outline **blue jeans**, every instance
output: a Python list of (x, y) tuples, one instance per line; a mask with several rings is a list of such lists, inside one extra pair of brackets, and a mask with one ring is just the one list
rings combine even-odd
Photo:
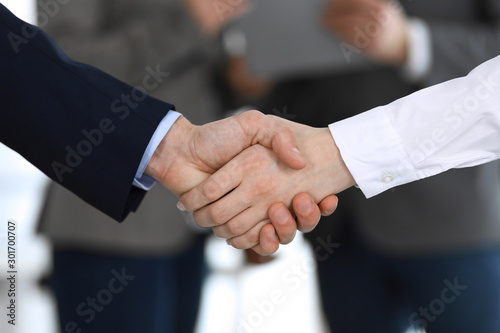
[(403, 258), (386, 257), (369, 250), (354, 236), (352, 231), (347, 231), (348, 236), (341, 241), (341, 246), (327, 258), (317, 259), (322, 301), (325, 313), (333, 333), (403, 333), (410, 327), (424, 327), (428, 333), (485, 333), (500, 332), (500, 248), (478, 249), (459, 253)]
[(188, 250), (169, 256), (151, 257), (110, 256), (68, 251), (56, 251), (54, 255), (54, 271), (50, 281), (57, 300), (61, 327), (59, 332), (102, 333), (116, 332), (125, 333), (192, 333), (194, 329), (198, 310), (203, 277), (206, 270), (203, 257), (205, 237), (201, 236)]

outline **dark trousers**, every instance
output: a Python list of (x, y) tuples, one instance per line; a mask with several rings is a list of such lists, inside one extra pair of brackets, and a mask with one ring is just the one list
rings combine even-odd
[(317, 261), (323, 307), (333, 333), (364, 333), (369, 332), (392, 333), (404, 333), (408, 327), (425, 327), (428, 333), (483, 333), (500, 332), (500, 249), (496, 248), (481, 249), (438, 255), (430, 255), (408, 258), (392, 258), (375, 253), (364, 246), (351, 230), (346, 230), (338, 248), (326, 258)]
[(70, 333), (108, 333), (112, 332), (123, 333), (192, 333), (194, 329), (199, 305), (202, 283), (205, 272), (204, 257), (204, 237), (200, 236), (198, 240), (184, 252), (168, 256), (152, 257), (107, 256), (67, 251), (56, 251), (54, 255), (54, 271), (50, 281), (57, 300), (61, 327), (59, 332)]

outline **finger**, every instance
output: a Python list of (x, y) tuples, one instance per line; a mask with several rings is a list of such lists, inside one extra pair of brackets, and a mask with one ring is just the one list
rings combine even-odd
[[(217, 236), (221, 238), (233, 238), (244, 234), (254, 227), (258, 222), (268, 218), (265, 209), (259, 209), (256, 207), (252, 206), (231, 218), (224, 221), (225, 220), (215, 222), (219, 224), (213, 228)], [(225, 203), (226, 199), (225, 197), (218, 202), (211, 205), (208, 207), (215, 206)], [(203, 217), (206, 219), (212, 219), (211, 215), (209, 218)], [(216, 208), (217, 213), (220, 208)], [(197, 218), (195, 213), (195, 220)], [(224, 213), (228, 213), (225, 210)], [(231, 197), (233, 194), (231, 192)], [(203, 208), (200, 212), (204, 210)]]
[[(271, 222), (267, 219), (262, 221), (261, 221), (248, 231), (242, 235), (230, 238), (228, 244), (238, 249), (249, 249), (259, 244), (260, 240), (260, 232), (264, 226)], [(216, 231), (214, 227), (214, 229), (214, 234)], [(269, 229), (268, 232), (272, 232)]]
[[(181, 197), (181, 201), (188, 207), (195, 210), (193, 215), (198, 224), (203, 227), (219, 226), (242, 214), (227, 227), (236, 229), (229, 229), (223, 237), (230, 238), (240, 235), (246, 231), (241, 229), (245, 224), (249, 228), (253, 226), (255, 222), (267, 218), (267, 206), (260, 209), (256, 208), (246, 211), (250, 207), (255, 204), (256, 198), (273, 195), (276, 190), (272, 179), (265, 178), (266, 170), (273, 170), (277, 163), (277, 156), (269, 149), (257, 145), (247, 149), (230, 162), (199, 187), (194, 189)], [(219, 193), (215, 196), (206, 195), (202, 189), (214, 180), (217, 184), (214, 191)], [(226, 170), (232, 175), (226, 185), (221, 185), (218, 179), (220, 173)], [(258, 182), (247, 181), (240, 184), (244, 177), (257, 176), (251, 170), (261, 169)], [(232, 191), (215, 202), (209, 203), (214, 199), (230, 191)], [(287, 171), (292, 170), (283, 166)], [(193, 192), (195, 197), (190, 197)], [(264, 176), (265, 180), (260, 179)], [(235, 184), (239, 187), (234, 188)]]
[(294, 218), (291, 213), (283, 203), (274, 203), (269, 209), (268, 213), (271, 221), (274, 227), (279, 238), (281, 244), (287, 244), (291, 242), (294, 238), (296, 234), (297, 228), (297, 224)]
[(330, 195), (322, 200), (318, 205), (323, 216), (328, 216), (332, 214), (336, 209), (338, 205), (338, 197), (334, 195)]
[(281, 161), (286, 165), (294, 169), (301, 169), (305, 166), (305, 162), (299, 150), (294, 134), (292, 130), (276, 120), (257, 111), (248, 111), (234, 117), (236, 118), (247, 137), (251, 138), (253, 144), (259, 144), (272, 149)]
[(259, 244), (251, 248), (260, 255), (270, 255), (276, 252), (279, 248), (279, 240), (275, 232), (275, 230), (272, 224), (266, 224), (261, 230), (259, 238)]
[[(238, 186), (242, 182), (244, 172), (241, 164), (234, 160), (233, 159), (202, 183), (180, 197), (178, 207), (182, 210), (191, 211), (195, 212), (209, 204), (218, 200)], [(208, 220), (202, 220), (204, 214), (199, 212), (197, 222), (202, 222)], [(217, 224), (205, 222), (202, 226), (209, 227)], [(241, 201), (235, 203), (241, 206), (245, 206), (239, 210), (247, 209), (248, 205), (242, 205)]]
[[(222, 198), (215, 202), (193, 212), (193, 217), (197, 224), (202, 227), (223, 227), (224, 233), (221, 232), (220, 238), (231, 238), (242, 234), (247, 231), (249, 227), (254, 226), (248, 223), (248, 221), (258, 221), (264, 218), (263, 214), (256, 214), (255, 209), (249, 212), (245, 212), (251, 207), (251, 202), (245, 199), (246, 195), (237, 200), (233, 198), (238, 196), (239, 191), (236, 192)], [(244, 217), (248, 217), (249, 220), (245, 221)], [(225, 225), (229, 222), (232, 222), (228, 225)], [(249, 224), (248, 228), (244, 227)]]
[(321, 213), (320, 209), (313, 199), (309, 194), (305, 193), (298, 193), (294, 198), (292, 204), (293, 210), (297, 217), (297, 224), (299, 230), (306, 233), (312, 231), (317, 225), (321, 217)]

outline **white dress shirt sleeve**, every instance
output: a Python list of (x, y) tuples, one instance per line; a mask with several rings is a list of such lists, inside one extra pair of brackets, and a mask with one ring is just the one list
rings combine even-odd
[(468, 76), (450, 81), (424, 89), (385, 106), (381, 106), (356, 116), (331, 124), (329, 128), (345, 162), (359, 187), (368, 198), (396, 186), (434, 175), (450, 169), (474, 166), (500, 158), (500, 57), (496, 57), (473, 70)]
[(134, 179), (133, 184), (135, 186), (145, 190), (150, 190), (156, 181), (152, 178), (147, 175), (144, 175), (144, 172), (148, 163), (159, 144), (164, 137), (175, 122), (181, 115), (180, 113), (171, 110), (167, 114), (159, 124), (150, 141), (142, 158)]

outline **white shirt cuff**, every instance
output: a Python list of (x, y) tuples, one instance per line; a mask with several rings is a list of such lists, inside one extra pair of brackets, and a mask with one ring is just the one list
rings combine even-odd
[(408, 39), (408, 59), (401, 69), (401, 73), (406, 80), (410, 82), (417, 82), (423, 79), (431, 69), (432, 61), (432, 51), (431, 36), (429, 28), (423, 20), (413, 18), (409, 20)]
[(397, 132), (392, 126), (389, 118), (385, 113), (385, 107), (379, 107), (372, 110), (344, 120), (328, 125), (331, 133), (345, 163), (359, 187), (367, 198), (374, 196), (393, 187), (419, 179)]
[(144, 171), (152, 156), (161, 141), (170, 129), (175, 122), (181, 115), (180, 113), (171, 110), (167, 114), (159, 124), (150, 141), (142, 158), (138, 169), (136, 173), (133, 185), (144, 190), (148, 190), (152, 188), (156, 181), (148, 175), (144, 175)]

